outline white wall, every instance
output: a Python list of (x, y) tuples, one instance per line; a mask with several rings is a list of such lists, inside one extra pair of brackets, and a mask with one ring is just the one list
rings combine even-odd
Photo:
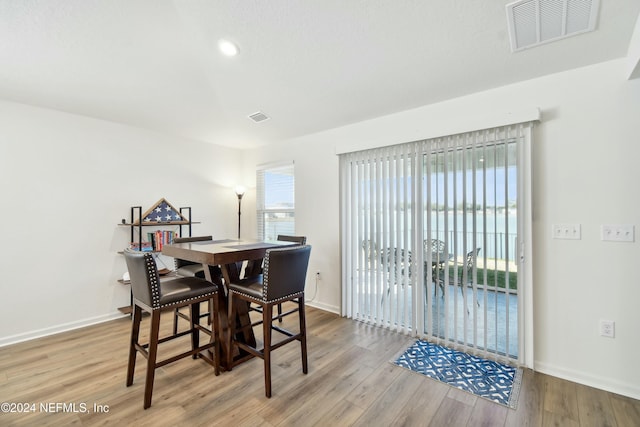
[[(249, 189), (243, 201), (242, 237), (253, 238), (257, 237), (255, 209), (255, 196), (256, 166), (278, 160), (293, 160), (295, 164), (295, 193), (296, 215), (295, 222), (296, 234), (305, 236), (312, 249), (307, 278), (306, 297), (310, 305), (337, 313), (340, 313), (340, 276), (339, 201), (337, 192), (339, 183), (338, 170), (338, 159), (333, 150), (331, 143), (323, 144), (325, 139), (316, 140), (312, 136), (308, 139), (303, 138), (298, 144), (294, 141), (257, 150), (246, 151), (244, 157), (244, 174), (243, 181)], [(316, 279), (316, 272), (320, 272), (320, 280)]]
[[(371, 146), (412, 141), (428, 135), (444, 121), (475, 121), (489, 111), (506, 112), (534, 106), (542, 109), (542, 121), (536, 128), (533, 149), (533, 215), (534, 249), (533, 270), (535, 369), (550, 374), (634, 397), (640, 399), (640, 370), (636, 367), (640, 344), (637, 331), (640, 326), (640, 270), (636, 267), (640, 260), (640, 243), (606, 243), (600, 240), (600, 225), (606, 223), (634, 224), (640, 233), (640, 199), (637, 188), (640, 177), (640, 80), (627, 80), (627, 60), (618, 60), (508, 86), (284, 142), (280, 145), (246, 153), (244, 160), (245, 181), (254, 181), (255, 165), (267, 162), (292, 159), (296, 162), (296, 233), (307, 235), (313, 248), (309, 272), (322, 271), (316, 304), (337, 311), (340, 305), (339, 211), (338, 159), (334, 152), (344, 146)], [(581, 223), (582, 241), (551, 240), (551, 226), (555, 223)], [(616, 320), (616, 338), (612, 339), (598, 336), (599, 319)], [(313, 292), (313, 282), (308, 282), (308, 294)]]
[(202, 222), (193, 226), (193, 235), (235, 236), (236, 219), (236, 196), (231, 189), (237, 182), (240, 152), (236, 150), (169, 137), (131, 127), (74, 115), (7, 102), (0, 102), (0, 222), (3, 226), (0, 248), (0, 286), (2, 290), (0, 317), (0, 345), (119, 316), (117, 308), (129, 303), (129, 288), (116, 282), (126, 269), (123, 257), (117, 253), (129, 243), (129, 228), (116, 226), (122, 218), (129, 218), (131, 205), (143, 206), (143, 212), (163, 197), (176, 207), (192, 206), (193, 220)]

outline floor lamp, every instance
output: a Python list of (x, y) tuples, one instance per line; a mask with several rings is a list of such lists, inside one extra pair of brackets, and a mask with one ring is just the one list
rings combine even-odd
[(235, 192), (238, 198), (238, 239), (240, 239), (241, 219), (241, 201), (243, 196), (245, 192), (245, 188), (243, 187), (240, 186), (236, 187)]

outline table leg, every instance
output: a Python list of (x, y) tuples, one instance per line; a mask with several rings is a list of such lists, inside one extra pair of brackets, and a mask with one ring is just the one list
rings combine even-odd
[[(228, 311), (228, 291), (224, 284), (219, 291), (219, 314), (218, 318), (221, 344), (221, 366), (226, 367), (227, 354), (230, 352), (230, 345)], [(248, 327), (251, 323), (249, 312), (249, 305), (247, 302), (238, 300), (236, 304), (237, 315), (235, 320), (237, 333), (236, 339), (255, 347), (256, 343), (252, 328)], [(225, 284), (235, 282), (239, 279), (240, 270), (237, 264), (220, 265)], [(215, 282), (212, 276), (209, 268), (205, 265), (205, 278), (209, 281)], [(244, 357), (246, 354), (240, 354), (233, 357)]]
[[(224, 367), (225, 361), (227, 360), (226, 356), (228, 352), (227, 337), (229, 328), (228, 325), (228, 314), (227, 293), (224, 285), (219, 286), (218, 299), (218, 322), (219, 338), (221, 342), (220, 351), (220, 359), (221, 367)], [(213, 283), (218, 283), (212, 275), (211, 270), (208, 265), (204, 264), (204, 269), (205, 279)]]
[[(237, 339), (252, 346), (256, 345), (255, 337), (252, 328), (248, 327), (251, 323), (249, 312), (249, 303), (245, 301), (239, 301), (235, 303), (237, 313), (236, 322), (236, 328), (239, 332), (236, 336)], [(237, 263), (230, 264), (221, 266), (221, 268), (225, 283), (238, 282), (241, 269), (241, 264)], [(228, 306), (226, 312), (228, 314)], [(228, 292), (226, 292), (227, 296), (228, 299)]]

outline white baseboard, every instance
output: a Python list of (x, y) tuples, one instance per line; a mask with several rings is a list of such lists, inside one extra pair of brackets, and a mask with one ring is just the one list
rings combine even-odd
[(314, 301), (310, 300), (308, 300), (304, 302), (306, 305), (326, 311), (340, 315), (340, 311), (339, 307), (329, 305)]
[[(58, 325), (29, 332), (0, 338), (0, 347), (8, 346), (14, 344), (56, 334), (97, 324), (128, 316), (118, 311), (117, 312), (81, 320)], [(328, 305), (312, 301), (307, 301), (306, 305), (340, 315), (340, 311), (338, 307)]]
[(116, 312), (77, 321), (67, 323), (46, 328), (6, 337), (0, 338), (0, 347), (6, 346), (34, 339), (56, 334), (96, 324), (101, 323), (128, 316), (118, 311)]
[(563, 379), (599, 389), (629, 397), (635, 399), (640, 399), (640, 387), (636, 384), (625, 383), (613, 379), (594, 375), (587, 373), (559, 367), (539, 362), (535, 362), (535, 371)]

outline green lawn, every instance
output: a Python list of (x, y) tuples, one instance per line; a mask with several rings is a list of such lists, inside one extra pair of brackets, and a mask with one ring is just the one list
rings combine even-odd
[[(505, 288), (506, 280), (506, 271), (487, 269), (486, 274), (486, 286), (491, 287)], [(508, 282), (509, 284), (509, 289), (513, 290), (517, 290), (517, 274), (513, 272), (509, 272)], [(485, 284), (485, 269), (481, 268), (477, 268), (477, 280), (478, 284)], [(454, 273), (454, 266), (449, 267), (449, 277), (452, 278)], [(463, 271), (463, 266), (458, 266), (458, 273), (459, 277), (462, 277)]]

